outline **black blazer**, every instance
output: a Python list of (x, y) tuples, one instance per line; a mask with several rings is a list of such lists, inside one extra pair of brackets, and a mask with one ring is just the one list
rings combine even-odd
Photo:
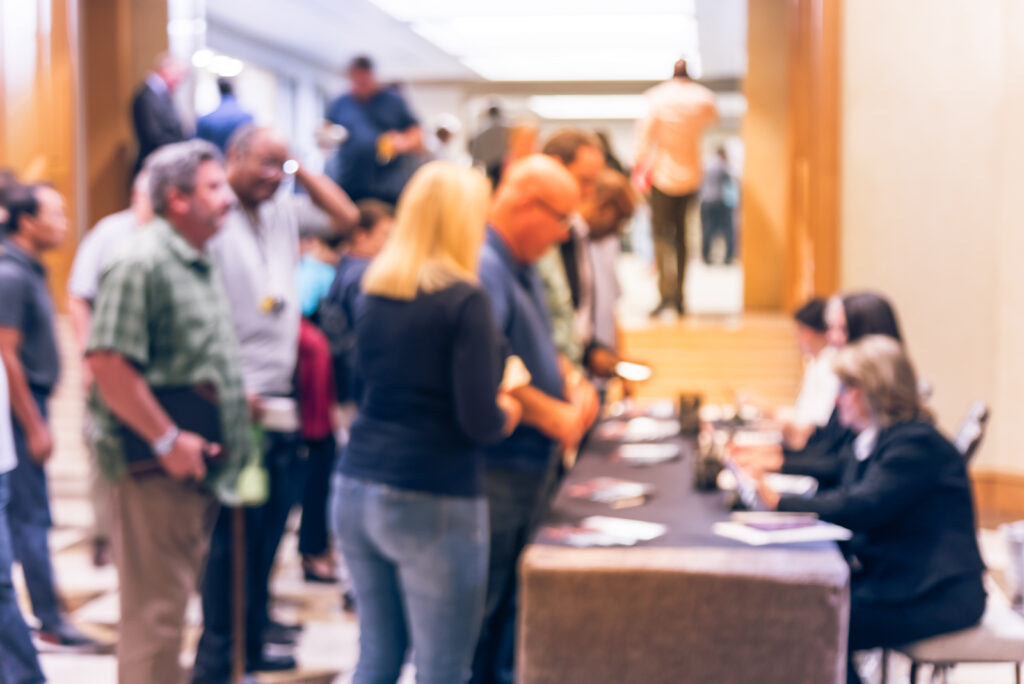
[(842, 546), (851, 566), (851, 591), (854, 598), (871, 601), (900, 602), (913, 600), (945, 581), (956, 578), (976, 579), (980, 588), (984, 567), (977, 544), (972, 496), (963, 458), (953, 445), (928, 423), (907, 421), (880, 432), (873, 452), (863, 462), (849, 457), (839, 487), (807, 499), (785, 495), (780, 501), (778, 510), (816, 512), (822, 519), (851, 529), (855, 536)]
[(819, 480), (819, 490), (830, 489), (838, 485), (843, 473), (847, 458), (852, 456), (851, 447), (855, 434), (841, 425), (838, 419), (838, 410), (834, 409), (827, 424), (818, 428), (813, 432), (804, 448), (800, 450), (784, 449), (784, 460), (781, 472), (790, 474), (809, 475)]
[(182, 141), (186, 138), (181, 121), (169, 94), (159, 94), (144, 83), (136, 93), (132, 105), (133, 121), (139, 148), (134, 173), (138, 172), (146, 156), (161, 146)]

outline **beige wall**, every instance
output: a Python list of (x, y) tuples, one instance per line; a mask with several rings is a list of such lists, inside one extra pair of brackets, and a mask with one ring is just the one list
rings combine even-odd
[(1024, 216), (1020, 200), (1024, 191), (1024, 43), (1018, 39), (1024, 26), (1024, 4), (1013, 0), (937, 0), (893, 3), (886, 0), (858, 0), (844, 4), (842, 145), (841, 284), (843, 289), (875, 288), (891, 296), (896, 304), (918, 372), (935, 386), (933, 402), (943, 428), (953, 432), (972, 399), (985, 398), (994, 406), (991, 428), (977, 466), (1024, 472), (1024, 434), (1018, 428), (1024, 415)]

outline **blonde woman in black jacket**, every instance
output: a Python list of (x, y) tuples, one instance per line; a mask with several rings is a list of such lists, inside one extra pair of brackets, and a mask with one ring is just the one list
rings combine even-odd
[[(953, 445), (932, 426), (930, 413), (921, 405), (915, 373), (900, 344), (890, 337), (872, 335), (842, 349), (834, 359), (834, 368), (842, 384), (837, 401), (840, 422), (857, 434), (852, 447), (855, 457), (847, 459), (839, 487), (807, 499), (780, 495), (764, 485), (761, 490), (767, 504), (777, 510), (814, 512), (822, 519), (849, 528), (855, 535), (842, 546), (852, 571), (849, 651), (895, 646), (975, 625), (984, 611), (983, 564), (977, 545), (972, 497), (964, 461)], [(851, 663), (848, 669), (848, 683), (860, 681)]]

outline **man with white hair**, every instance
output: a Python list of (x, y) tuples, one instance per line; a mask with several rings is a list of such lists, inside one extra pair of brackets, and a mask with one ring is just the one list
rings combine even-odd
[[(132, 237), (124, 252), (104, 274), (96, 297), (86, 357), (102, 400), (97, 451), (105, 473), (113, 482), (116, 559), (120, 581), (120, 628), (117, 648), (119, 684), (182, 684), (184, 675), (179, 662), (186, 607), (205, 561), (219, 501), (235, 502), (238, 474), (252, 447), (238, 345), (217, 266), (206, 246), (222, 225), (234, 201), (217, 148), (206, 141), (191, 141), (162, 147), (147, 162), (155, 221)], [(173, 411), (168, 398), (183, 388), (190, 393)], [(197, 412), (216, 427), (193, 427)], [(130, 446), (141, 441), (142, 445), (130, 453)]]

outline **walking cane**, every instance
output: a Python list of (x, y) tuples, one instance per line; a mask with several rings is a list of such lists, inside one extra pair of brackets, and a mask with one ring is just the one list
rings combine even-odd
[(231, 680), (232, 684), (243, 684), (245, 669), (245, 605), (246, 571), (245, 548), (245, 527), (244, 508), (235, 506), (232, 510), (232, 573), (233, 577), (232, 586), (232, 675)]

